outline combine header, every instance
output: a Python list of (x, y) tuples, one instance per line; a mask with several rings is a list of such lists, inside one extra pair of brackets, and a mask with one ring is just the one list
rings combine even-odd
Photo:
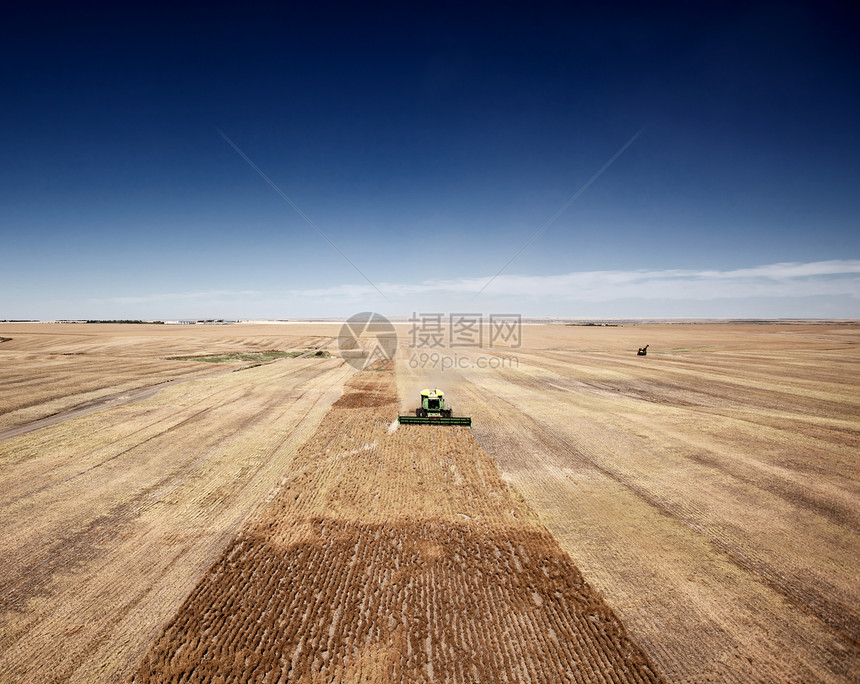
[(415, 410), (415, 416), (407, 415), (401, 415), (398, 419), (400, 424), (452, 425), (472, 426), (472, 417), (453, 417), (451, 408), (446, 403), (442, 391), (435, 389), (426, 389), (421, 391), (421, 406)]

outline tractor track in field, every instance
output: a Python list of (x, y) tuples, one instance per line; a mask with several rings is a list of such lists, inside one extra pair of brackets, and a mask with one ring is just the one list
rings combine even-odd
[[(123, 441), (130, 442), (127, 448), (112, 452), (110, 456), (74, 473), (9, 498), (2, 498), (3, 491), (0, 487), (0, 502), (7, 506), (50, 489), (67, 483), (97, 468), (103, 467), (133, 450), (164, 436), (172, 431), (181, 429), (195, 422), (204, 422), (205, 418), (217, 406), (213, 405), (202, 409), (174, 423), (170, 423), (157, 432), (150, 434), (140, 441), (133, 439), (139, 434), (147, 431), (153, 426), (167, 421), (162, 417), (124, 436)], [(119, 404), (100, 407), (104, 409), (147, 399), (165, 387), (160, 385), (158, 388), (147, 388), (153, 390)], [(220, 388), (204, 396), (200, 401), (207, 402), (227, 393), (236, 394), (236, 389)], [(234, 426), (234, 433), (244, 429), (254, 421), (254, 417), (249, 417), (241, 424)], [(227, 403), (238, 404), (248, 396), (249, 390), (245, 390), (240, 394)], [(283, 374), (285, 379), (302, 373), (305, 369), (295, 369)], [(222, 371), (203, 377), (204, 379), (225, 375), (234, 371)], [(86, 413), (67, 416), (64, 420), (69, 420), (94, 411), (87, 411)], [(222, 409), (226, 404), (219, 404), (217, 408)]]
[(23, 435), (28, 433), (102, 410), (148, 399), (167, 387), (194, 380), (212, 378), (232, 372), (236, 369), (229, 369), (207, 374), (167, 381), (143, 388), (114, 394), (91, 401), (72, 408), (34, 421), (0, 431), (0, 441)]
[[(6, 557), (7, 569), (13, 570), (5, 581), (0, 578), (0, 612), (26, 610), (26, 602), (50, 595), (49, 583), (60, 572), (69, 571), (68, 558), (74, 558), (75, 565), (84, 565), (94, 561), (108, 542), (127, 527), (147, 500), (168, 485), (175, 477), (174, 472), (167, 472), (164, 476), (86, 524), (83, 528), (77, 528), (56, 536), (41, 551), (38, 557), (30, 559), (26, 568), (16, 561), (14, 552)], [(94, 466), (100, 466), (171, 431), (182, 429), (214, 409), (209, 407), (178, 423)], [(321, 397), (317, 397), (314, 401), (303, 407), (297, 425), (269, 450), (259, 463), (264, 463), (293, 436), (296, 429), (315, 408)], [(114, 623), (120, 621), (146, 593), (142, 592), (138, 597), (113, 616)], [(258, 419), (251, 416), (231, 427), (231, 432), (240, 433)], [(242, 498), (244, 489), (254, 480), (252, 476), (242, 489), (232, 492), (238, 498)], [(100, 629), (106, 639), (110, 632), (109, 627), (101, 624)], [(293, 401), (297, 405), (305, 394), (303, 390)], [(45, 491), (43, 487), (24, 496), (29, 496)], [(209, 395), (209, 399), (228, 390), (220, 390)], [(293, 411), (292, 405), (274, 420), (279, 420), (284, 413)], [(7, 640), (14, 641), (18, 635), (6, 635)], [(67, 478), (51, 486), (57, 486), (74, 478)], [(72, 477), (86, 475), (86, 470)], [(242, 401), (241, 396), (230, 403)], [(182, 554), (172, 561), (178, 563)], [(5, 646), (0, 641), (0, 650)], [(15, 503), (16, 499), (5, 503)]]
[[(82, 527), (74, 528), (54, 536), (40, 549), (38, 555), (30, 555), (20, 559), (14, 551), (6, 556), (6, 576), (0, 583), (0, 614), (6, 611), (24, 611), (29, 601), (51, 595), (48, 587), (57, 573), (72, 570), (74, 566), (90, 563), (98, 556), (100, 548), (121, 531), (133, 513), (155, 492), (164, 487), (172, 476), (167, 475), (138, 492), (134, 496), (112, 507), (104, 513), (89, 521)], [(0, 651), (18, 638), (18, 634), (6, 634), (4, 640), (0, 642)], [(69, 558), (74, 558), (73, 567), (69, 567)]]
[(126, 449), (115, 453), (104, 460), (96, 463), (84, 469), (55, 481), (48, 483), (4, 501), (4, 505), (9, 505), (65, 484), (79, 477), (84, 476), (91, 471), (106, 465), (144, 444), (163, 436), (172, 430), (184, 427), (212, 411), (212, 408), (208, 407), (197, 412), (173, 425), (169, 426)]
[[(168, 387), (191, 381), (209, 379), (259, 366), (261, 364), (250, 364), (248, 365), (215, 371), (211, 373), (194, 375), (163, 381), (156, 384), (103, 396), (51, 415), (0, 431), (0, 441), (22, 435), (98, 411), (148, 399)], [(306, 358), (330, 345), (336, 338), (332, 338), (319, 346), (309, 350), (295, 358)], [(8, 387), (14, 383), (4, 379), (4, 385)], [(154, 375), (160, 372), (156, 370), (149, 373)], [(29, 406), (25, 404), (17, 408), (25, 408)], [(147, 373), (139, 377), (145, 378)]]

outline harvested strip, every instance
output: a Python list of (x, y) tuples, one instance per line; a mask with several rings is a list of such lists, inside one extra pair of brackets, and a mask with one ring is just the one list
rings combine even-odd
[(248, 528), (231, 543), (158, 638), (131, 681), (235, 681), (546, 682), (654, 682), (660, 679), (614, 615), (529, 510), (501, 480), (494, 464), (480, 449), (468, 429), (407, 426), (388, 431), (397, 409), (392, 373), (358, 373), (313, 437), (298, 453), (274, 500)]

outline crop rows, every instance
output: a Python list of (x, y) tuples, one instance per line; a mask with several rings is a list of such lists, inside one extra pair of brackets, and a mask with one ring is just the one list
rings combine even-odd
[[(474, 436), (595, 587), (599, 589), (664, 677), (680, 682), (856, 681), (860, 627), (856, 582), (858, 510), (857, 446), (859, 442), (857, 326), (761, 328), (741, 345), (739, 332), (712, 328), (659, 329), (666, 345), (684, 349), (666, 354), (656, 343), (645, 360), (633, 352), (567, 351), (592, 331), (562, 331), (571, 337), (546, 351), (521, 351), (518, 370), (466, 371), (445, 381), (455, 386), (458, 404), (475, 418)], [(412, 377), (398, 376), (402, 385), (420, 386), (426, 382), (416, 371)]]
[[(174, 380), (210, 374), (219, 369), (199, 362), (169, 360), (171, 356), (229, 353), (241, 351), (300, 350), (321, 345), (331, 339), (315, 334), (271, 335), (271, 326), (250, 326), (242, 328), (243, 335), (230, 326), (193, 326), (194, 332), (163, 325), (1, 324), (0, 335), (10, 338), (0, 350), (3, 373), (0, 382), (0, 430), (28, 423), (107, 396)], [(233, 336), (227, 337), (224, 332), (233, 330)]]
[(314, 436), (297, 455), (275, 498), (251, 526), (231, 543), (165, 628), (133, 677), (132, 681), (223, 681), (560, 682), (651, 682), (660, 680), (604, 601), (587, 584), (557, 543), (507, 487), (466, 429), (390, 425), (397, 411), (391, 372), (356, 374), (349, 393), (335, 405)]
[(262, 505), (301, 445), (307, 441), (336, 398), (350, 371), (335, 359), (298, 359), (169, 387), (147, 399), (96, 412), (0, 442), (0, 635), (0, 682), (116, 682), (127, 678), (160, 630), (233, 537)]
[(438, 521), (381, 524), (320, 519), (293, 521), (297, 541), (285, 547), (253, 534), (236, 542), (200, 585), (162, 635), (134, 681), (207, 681), (220, 677), (242, 681), (300, 681), (317, 677), (322, 681), (342, 681), (351, 670), (376, 669), (389, 681), (517, 681), (636, 682), (655, 681), (643, 657), (631, 647), (619, 623), (545, 532), (520, 530), (508, 537), (470, 529), (469, 525)]

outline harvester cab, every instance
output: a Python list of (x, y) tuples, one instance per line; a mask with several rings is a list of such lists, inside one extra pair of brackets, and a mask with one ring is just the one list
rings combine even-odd
[(400, 424), (464, 425), (471, 426), (472, 422), (471, 417), (455, 417), (452, 410), (445, 400), (443, 391), (436, 389), (426, 389), (421, 391), (420, 396), (421, 405), (415, 411), (415, 416), (409, 415), (405, 416), (401, 415), (398, 419)]

